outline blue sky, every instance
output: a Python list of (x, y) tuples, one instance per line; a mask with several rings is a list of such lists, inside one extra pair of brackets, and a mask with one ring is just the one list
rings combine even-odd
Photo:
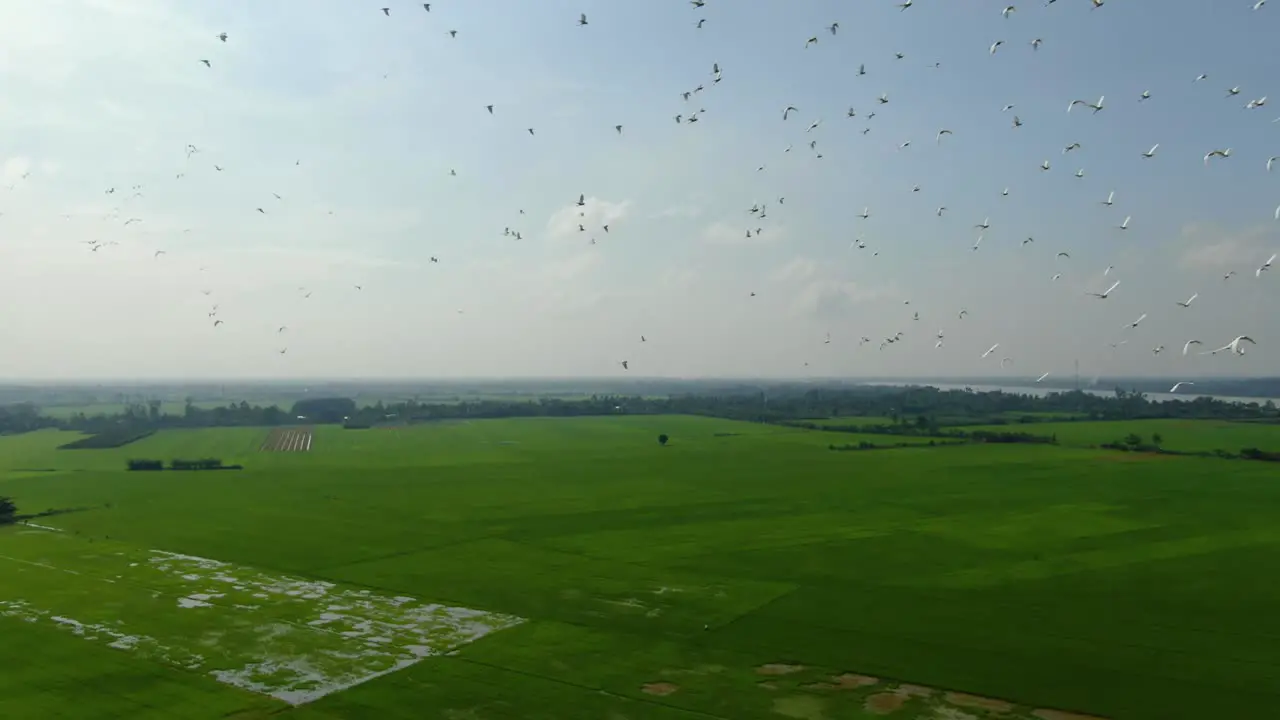
[[(1279, 336), (1277, 273), (1253, 273), (1279, 246), (1280, 165), (1269, 175), (1265, 161), (1280, 152), (1280, 109), (1243, 107), (1270, 92), (1279, 9), (1245, 2), (1023, 2), (1005, 18), (1002, 3), (919, 1), (903, 12), (891, 0), (787, 2), (521, 2), (370, 2), (184, 3), (161, 0), (64, 0), (0, 9), (7, 47), (0, 68), (10, 98), (0, 110), (0, 227), (0, 330), (17, 351), (0, 357), (0, 376), (11, 378), (204, 377), (712, 376), (1039, 375), (1045, 372), (1112, 374), (1266, 374)], [(1180, 356), (1189, 338), (1217, 348), (1241, 333), (1258, 340), (1245, 356)], [(1103, 111), (1066, 110), (1069, 101), (1106, 95)], [(1231, 157), (1203, 164), (1205, 152), (1230, 146)], [(1105, 302), (1087, 296), (1122, 281)], [(765, 220), (746, 211), (763, 202)]]

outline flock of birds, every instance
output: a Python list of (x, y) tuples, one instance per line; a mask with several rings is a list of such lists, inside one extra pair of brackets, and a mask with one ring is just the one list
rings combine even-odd
[[(707, 112), (701, 103), (703, 97), (726, 78), (726, 72), (718, 61), (705, 70), (706, 80), (672, 93), (685, 106), (671, 118), (681, 126), (699, 123)], [(145, 221), (122, 210), (136, 198), (145, 198), (143, 185), (129, 184), (104, 188), (105, 195), (121, 199), (120, 205), (104, 218), (128, 226)], [(1246, 347), (1256, 345), (1254, 338), (1242, 333), (1219, 347), (1197, 338), (1185, 339), (1180, 352), (1185, 356), (1198, 347), (1212, 348), (1197, 351), (1204, 355), (1245, 355)], [(786, 206), (786, 197), (780, 193), (770, 202), (754, 202), (745, 210), (751, 221), (743, 230), (746, 239), (767, 233), (771, 202), (780, 208)], [(588, 195), (583, 191), (565, 197), (578, 211), (577, 229), (591, 246), (597, 244), (596, 231), (610, 233), (608, 222), (588, 229)], [(852, 106), (845, 112), (846, 118), (865, 120), (861, 135), (868, 135), (879, 112), (889, 112), (893, 107), (891, 92), (881, 92), (874, 99), (874, 109), (863, 114)], [(823, 158), (819, 143), (823, 126), (821, 118), (798, 125), (796, 132), (814, 158)], [(1110, 107), (1104, 94), (1094, 99), (1071, 99), (1064, 108), (1065, 113), (1087, 112), (1103, 118)], [(833, 22), (808, 38), (797, 38), (796, 51), (802, 52), (823, 42), (823, 37), (840, 37), (841, 23)], [(433, 3), (420, 3), (408, 6), (369, 8), (394, 22), (404, 12), (432, 13)], [(709, 20), (702, 15), (715, 0), (688, 0), (688, 5), (695, 15), (689, 22), (701, 32)], [(1215, 162), (1239, 161), (1231, 147), (1207, 148), (1202, 160), (1205, 166)], [(212, 302), (213, 289), (201, 288), (203, 295), (210, 298), (206, 318), (212, 329), (225, 325), (217, 303)], [(976, 237), (970, 250), (979, 252), (986, 233), (994, 225), (989, 217), (973, 225)], [(997, 352), (1002, 344), (994, 343), (980, 357), (998, 359), (1001, 369), (1014, 365), (1014, 357)], [(1025, 125), (1013, 102), (1001, 108), (1013, 130)], [(1085, 293), (1098, 301), (1107, 301), (1122, 285), (1117, 278), (1104, 290)], [(245, 211), (268, 215), (271, 202), (284, 202), (282, 195), (272, 192), (262, 203)], [(596, 27), (585, 12), (564, 20), (591, 33)], [(193, 143), (185, 147), (187, 165), (200, 166), (202, 149)], [(790, 124), (801, 110), (787, 103), (780, 108), (778, 122)], [(1254, 277), (1259, 279), (1271, 270), (1278, 257), (1274, 254), (1252, 269)], [(1258, 96), (1239, 104), (1246, 111), (1256, 111), (1268, 105), (1266, 96)], [(944, 126), (935, 134), (935, 146), (954, 141), (955, 131)], [(879, 341), (880, 352), (904, 340), (907, 334), (900, 331)], [(119, 243), (114, 241), (84, 240), (90, 252), (97, 253)], [(1080, 142), (1063, 143), (1060, 157), (1069, 158), (1083, 150)], [(1005, 40), (996, 40), (986, 48), (991, 57), (1009, 51)], [(1144, 152), (1135, 153), (1141, 163), (1157, 157), (1160, 146), (1157, 142)], [(858, 235), (849, 244), (850, 251), (864, 251), (871, 247), (863, 235)], [(903, 13), (923, 11), (914, 0), (893, 3)], [(502, 236), (518, 241), (524, 238), (525, 229), (505, 227)], [(1046, 40), (1035, 36), (1024, 41), (1032, 52), (1040, 52)], [(1187, 312), (1199, 296), (1196, 292), (1185, 300), (1169, 303)], [(1125, 331), (1135, 330), (1149, 316), (1145, 313), (1120, 327)], [(1116, 191), (1111, 191), (1097, 203), (1108, 209), (1116, 204)], [(932, 338), (935, 348), (944, 348), (947, 334), (940, 328)], [(218, 61), (217, 54), (194, 60), (205, 68), (213, 68)], [(1152, 101), (1152, 92), (1145, 90), (1126, 102), (1145, 103)], [(1224, 98), (1244, 100), (1240, 86), (1227, 88)], [(1010, 4), (999, 11), (1007, 21), (1020, 11), (1018, 6)], [(1280, 155), (1257, 160), (1271, 174)], [(213, 33), (218, 45), (236, 41), (228, 32)], [(1082, 0), (1105, 14), (1109, 0)], [(1118, 232), (1128, 231), (1133, 217), (1127, 216), (1113, 226)], [(475, 110), (492, 116), (502, 108), (487, 103)], [(850, 69), (855, 78), (869, 75), (866, 63)], [(865, 207), (855, 216), (864, 222), (873, 216), (871, 207)], [(1055, 164), (1048, 158), (1039, 163), (1040, 172), (1051, 172)], [(275, 333), (282, 341), (289, 331), (288, 325), (280, 322)], [(299, 300), (310, 298), (313, 291), (301, 286), (297, 290)], [(159, 261), (169, 253), (165, 248), (155, 248), (152, 259)], [(624, 124), (609, 122), (616, 136), (624, 136)], [(1186, 80), (1195, 85), (1210, 80), (1205, 73)], [(1070, 252), (1060, 251), (1054, 258), (1055, 262), (1071, 259)], [(858, 347), (875, 342), (871, 337), (858, 335)], [(957, 320), (964, 320), (970, 311), (961, 307), (955, 314)], [(288, 346), (280, 342), (274, 351), (283, 356), (288, 353)], [(948, 213), (948, 206), (939, 205), (934, 212), (939, 218)], [(1195, 383), (1182, 381), (1170, 388), (1171, 393)], [(625, 371), (631, 368), (630, 358), (615, 361)], [(458, 29), (444, 30), (449, 39), (459, 39)], [(216, 174), (226, 170), (221, 164), (208, 163)], [(174, 181), (182, 181), (189, 167), (176, 173)], [(1150, 350), (1156, 356), (1166, 347), (1159, 344)], [(1064, 0), (1045, 0), (1044, 7), (1051, 7)], [(1252, 9), (1261, 10), (1267, 0), (1259, 0)], [(526, 127), (527, 135), (537, 137), (535, 127)], [(1020, 243), (1024, 246), (1034, 243), (1035, 237), (1028, 237)], [(353, 292), (363, 291), (362, 284), (351, 283)], [(1230, 270), (1222, 278), (1230, 281), (1237, 273)], [(1043, 382), (1052, 373), (1044, 372), (1035, 382)], [(1274, 208), (1274, 219), (1280, 222), (1280, 207)], [(1075, 170), (1075, 177), (1084, 178), (1084, 168)], [(905, 54), (895, 52), (893, 60), (904, 60)], [(911, 144), (908, 140), (897, 147), (905, 151)], [(793, 153), (794, 144), (788, 144), (783, 153)], [(1111, 347), (1115, 348), (1129, 342), (1123, 338)], [(919, 311), (912, 313), (911, 320), (920, 321)], [(1011, 192), (1006, 186), (1000, 195), (1007, 198)], [(828, 332), (822, 342), (829, 345), (832, 337)], [(638, 342), (648, 342), (646, 337), (637, 333)], [(431, 256), (430, 263), (440, 263), (439, 257)], [(457, 169), (449, 169), (448, 174), (456, 178)], [(1051, 277), (1054, 282), (1063, 276), (1058, 272)], [(912, 193), (921, 192), (920, 185), (913, 186)], [(763, 173), (767, 167), (761, 164), (756, 170)], [(526, 216), (525, 209), (518, 209), (518, 216)], [(1103, 276), (1109, 276), (1113, 268), (1108, 267)]]

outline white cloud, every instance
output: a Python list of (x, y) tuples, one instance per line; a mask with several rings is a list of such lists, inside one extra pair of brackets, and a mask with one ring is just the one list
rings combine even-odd
[(1266, 248), (1276, 245), (1277, 232), (1268, 226), (1260, 225), (1232, 232), (1215, 225), (1189, 224), (1182, 228), (1181, 237), (1186, 247), (1181, 258), (1181, 265), (1190, 268), (1226, 268), (1260, 263), (1270, 254)]
[(770, 273), (769, 280), (789, 292), (791, 299), (789, 307), (792, 313), (798, 315), (810, 315), (828, 319), (847, 317), (859, 305), (894, 296), (891, 288), (874, 288), (866, 287), (843, 276), (841, 271), (835, 267), (807, 256), (797, 256)]
[(10, 185), (15, 183), (31, 170), (32, 166), (31, 159), (24, 157), (14, 157), (5, 161), (0, 172), (0, 182), (6, 185)]
[(678, 204), (666, 208), (658, 212), (654, 213), (651, 217), (655, 219), (666, 219), (670, 218), (689, 219), (695, 219), (703, 214), (703, 209), (697, 205), (687, 204)]
[(565, 239), (574, 237), (582, 233), (603, 233), (603, 226), (613, 225), (627, 216), (631, 205), (631, 201), (612, 202), (593, 197), (584, 197), (584, 203), (581, 207), (574, 203), (560, 209), (553, 213), (547, 222), (546, 229), (548, 236), (553, 239)]
[[(703, 231), (701, 235), (703, 242), (713, 245), (760, 245), (774, 243), (786, 237), (786, 227), (779, 225), (771, 225), (767, 227), (758, 227), (748, 221), (737, 225), (725, 220), (720, 220), (709, 224)], [(757, 232), (758, 228), (763, 232)]]

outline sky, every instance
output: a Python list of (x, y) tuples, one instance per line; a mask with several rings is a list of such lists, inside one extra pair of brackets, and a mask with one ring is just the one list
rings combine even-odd
[[(699, 8), (684, 0), (444, 0), (423, 4), (390, 0), (219, 0), (52, 0), (0, 4), (0, 379), (263, 378), (1028, 376), (1081, 374), (1187, 376), (1273, 374), (1280, 349), (1280, 271), (1254, 273), (1280, 246), (1280, 159), (1269, 173), (1266, 160), (1280, 152), (1280, 56), (1270, 50), (1280, 26), (1280, 4), (1253, 10), (1250, 0), (1108, 0), (1097, 9), (1087, 0), (988, 2), (863, 0), (709, 0)], [(1181, 353), (1192, 338), (1212, 350), (1243, 334), (1257, 341), (1242, 355)], [(1106, 96), (1102, 111), (1067, 104)], [(1244, 107), (1275, 90), (1276, 105)], [(1121, 283), (1105, 300), (1087, 295)]]

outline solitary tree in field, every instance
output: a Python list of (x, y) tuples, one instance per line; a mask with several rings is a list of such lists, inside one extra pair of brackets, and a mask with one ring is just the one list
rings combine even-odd
[(660, 434), (658, 437), (658, 441), (660, 445), (665, 446), (669, 439), (668, 435), (664, 434)]
[(1158, 433), (1153, 433), (1151, 439), (1153, 446), (1159, 447), (1162, 445), (1163, 439), (1162, 435)]
[(0, 497), (0, 525), (13, 523), (17, 512), (17, 508), (14, 502), (9, 497)]

